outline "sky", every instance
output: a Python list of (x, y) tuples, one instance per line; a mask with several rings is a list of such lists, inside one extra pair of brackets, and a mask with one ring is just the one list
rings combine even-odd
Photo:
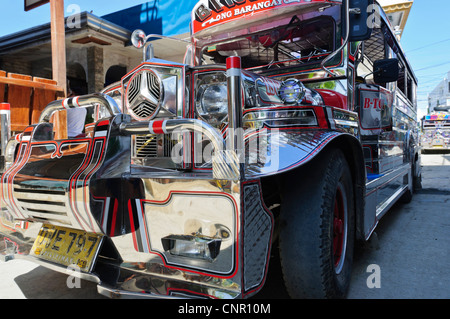
[[(0, 24), (0, 36), (23, 30), (38, 25), (44, 24), (50, 22), (50, 5), (46, 4), (27, 12), (24, 11), (24, 0), (0, 0), (2, 7), (0, 10), (1, 15)], [(101, 16), (128, 8), (146, 2), (145, 0), (65, 0), (66, 16), (70, 16), (74, 11), (70, 11), (70, 6), (74, 4), (80, 7), (81, 12), (87, 11), (99, 16)]]
[(414, 0), (413, 6), (401, 40), (401, 44), (419, 81), (418, 94), (418, 98), (419, 118), (426, 113), (428, 102), (428, 95), (447, 75), (450, 70), (450, 28), (450, 0)]
[[(450, 0), (415, 0), (402, 37), (401, 44), (414, 70), (419, 81), (418, 96), (419, 118), (426, 112), (428, 95), (446, 76), (450, 68), (450, 15)], [(28, 12), (24, 12), (24, 0), (0, 0), (2, 6), (0, 24), (0, 37), (9, 34), (49, 22), (50, 18), (50, 6), (47, 4)], [(87, 11), (100, 16), (147, 2), (142, 0), (65, 0), (66, 16), (71, 16), (70, 5), (78, 5), (81, 11)]]

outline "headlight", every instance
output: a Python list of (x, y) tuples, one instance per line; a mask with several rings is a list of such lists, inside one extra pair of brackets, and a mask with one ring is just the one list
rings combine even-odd
[(196, 102), (196, 110), (198, 115), (205, 121), (214, 126), (220, 125), (226, 118), (228, 114), (228, 101), (227, 92), (226, 77), (224, 73), (216, 73), (214, 74), (204, 75), (201, 77), (201, 81), (198, 87)]
[(305, 96), (306, 92), (305, 85), (304, 87), (303, 83), (296, 79), (289, 79), (285, 81), (284, 81), (281, 86), (278, 93), (280, 98), (284, 103), (289, 104), (296, 104), (301, 103)]

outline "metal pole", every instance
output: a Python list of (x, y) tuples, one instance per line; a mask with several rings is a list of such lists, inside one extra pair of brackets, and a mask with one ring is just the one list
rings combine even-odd
[(0, 134), (1, 134), (0, 138), (1, 142), (1, 157), (0, 170), (4, 170), (6, 152), (6, 148), (9, 140), (11, 137), (11, 123), (10, 108), (10, 104), (8, 103), (0, 103), (0, 120), (1, 130)]
[(228, 113), (229, 119), (228, 134), (227, 149), (230, 151), (235, 151), (239, 158), (240, 164), (244, 163), (243, 127), (243, 106), (242, 83), (241, 62), (241, 58), (236, 56), (227, 58), (226, 64), (227, 68), (228, 101)]

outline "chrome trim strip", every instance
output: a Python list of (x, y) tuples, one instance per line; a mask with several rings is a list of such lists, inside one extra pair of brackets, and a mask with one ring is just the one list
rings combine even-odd
[(175, 300), (184, 299), (186, 298), (163, 295), (158, 295), (150, 293), (142, 293), (129, 291), (113, 288), (104, 284), (100, 283), (97, 287), (97, 291), (99, 294), (112, 299), (171, 299)]
[[(67, 267), (59, 265), (43, 260), (34, 257), (29, 255), (22, 255), (17, 254), (13, 255), (7, 255), (8, 260), (16, 259), (29, 261), (39, 265), (45, 268), (64, 274), (69, 275), (67, 271)], [(74, 271), (70, 273), (70, 277), (71, 276), (84, 280), (90, 281), (95, 283), (99, 283), (101, 282), (100, 278), (96, 275), (90, 273), (76, 272)]]
[(349, 0), (345, 1), (344, 1), (343, 5), (345, 5), (344, 11), (345, 13), (345, 18), (344, 22), (346, 27), (345, 30), (345, 37), (341, 47), (332, 53), (322, 61), (321, 66), (322, 69), (333, 78), (336, 75), (326, 67), (325, 64), (330, 61), (339, 53), (346, 47), (349, 41), (350, 29), (350, 13)]

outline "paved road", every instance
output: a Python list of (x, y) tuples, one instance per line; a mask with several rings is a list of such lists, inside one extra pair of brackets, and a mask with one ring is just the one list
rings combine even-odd
[[(380, 299), (450, 299), (450, 293), (450, 182), (450, 155), (442, 155), (428, 154), (422, 156), (423, 174), (422, 190), (415, 194), (412, 202), (405, 205), (396, 205), (381, 221), (376, 230), (379, 243), (372, 243), (364, 249), (358, 249), (356, 253), (354, 270), (348, 298), (367, 299), (373, 298)], [(368, 289), (367, 280), (372, 283), (370, 276), (376, 273), (371, 269), (366, 269), (372, 264), (379, 265), (381, 288)]]
[[(412, 299), (419, 298), (450, 299), (450, 208), (450, 155), (432, 155), (422, 155), (423, 173), (423, 190), (416, 194), (409, 205), (396, 205), (382, 220), (376, 230), (377, 239), (364, 247), (357, 249), (351, 287), (348, 295), (348, 299)], [(26, 261), (16, 260), (6, 263), (0, 262), (0, 298), (30, 299), (47, 298), (104, 298), (96, 294), (96, 284), (81, 280), (81, 289), (68, 289), (67, 284), (67, 275), (56, 273)], [(261, 296), (265, 298), (281, 298), (287, 295), (277, 290), (276, 278), (269, 278), (269, 288), (263, 291)], [(379, 284), (380, 288), (369, 288), (367, 284), (368, 278), (370, 285)], [(367, 269), (371, 264), (378, 268)]]

